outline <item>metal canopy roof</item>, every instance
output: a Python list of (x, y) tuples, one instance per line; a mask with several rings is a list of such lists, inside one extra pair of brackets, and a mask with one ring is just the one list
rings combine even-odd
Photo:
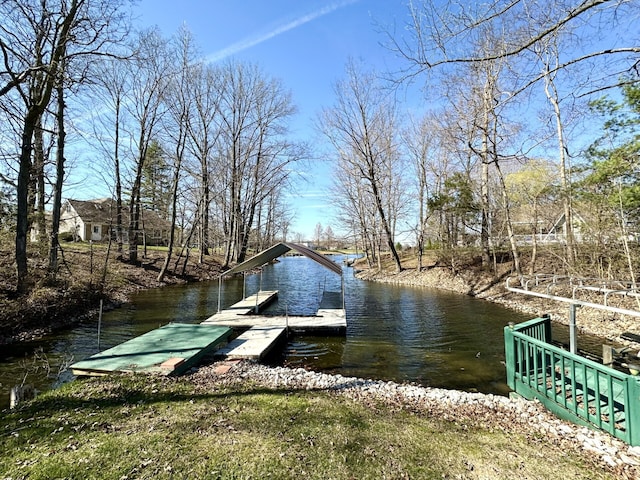
[(342, 268), (337, 264), (323, 255), (311, 249), (297, 244), (281, 242), (265, 250), (245, 261), (224, 272), (222, 275), (223, 276), (252, 269), (263, 265), (288, 252), (293, 250), (313, 260), (326, 268), (339, 275), (342, 275)]

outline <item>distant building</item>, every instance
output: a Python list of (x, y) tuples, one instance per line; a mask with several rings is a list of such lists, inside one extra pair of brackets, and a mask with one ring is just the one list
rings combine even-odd
[[(106, 198), (87, 201), (68, 199), (63, 206), (61, 214), (59, 233), (72, 233), (74, 240), (82, 241), (91, 241), (104, 242), (109, 240), (109, 234), (113, 240), (117, 240), (116, 223), (116, 203), (114, 199)], [(139, 224), (139, 233), (145, 236), (145, 242), (149, 245), (166, 245), (168, 240), (171, 226), (169, 222), (163, 219), (154, 211), (143, 209), (141, 213), (141, 218)], [(128, 230), (129, 217), (127, 209), (123, 209), (122, 215), (123, 237), (122, 242), (128, 243)]]

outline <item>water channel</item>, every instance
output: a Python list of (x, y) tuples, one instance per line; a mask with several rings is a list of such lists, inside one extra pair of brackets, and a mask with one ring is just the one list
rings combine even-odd
[[(386, 380), (414, 382), (422, 385), (488, 393), (508, 394), (505, 382), (503, 327), (509, 323), (527, 320), (528, 316), (486, 301), (438, 290), (361, 281), (354, 277), (352, 269), (345, 267), (343, 276), (348, 324), (346, 336), (292, 336), (285, 348), (268, 359), (270, 363), (304, 367), (319, 371)], [(218, 281), (168, 287), (140, 292), (133, 296), (131, 304), (105, 313), (102, 320), (99, 340), (97, 320), (92, 320), (42, 339), (0, 347), (0, 408), (7, 407), (10, 388), (24, 380), (42, 390), (73, 378), (69, 371), (57, 372), (67, 364), (77, 361), (170, 322), (200, 323), (218, 309)], [(281, 257), (280, 262), (264, 267), (261, 274), (224, 279), (219, 302), (224, 308), (240, 300), (244, 289), (249, 296), (259, 289), (280, 291), (278, 299), (265, 312), (295, 315), (315, 315), (323, 291), (340, 291), (341, 278), (306, 257)], [(601, 339), (580, 337), (580, 348), (601, 348)], [(556, 325), (553, 338), (567, 338), (566, 327)], [(346, 257), (335, 256), (333, 260), (341, 264)]]

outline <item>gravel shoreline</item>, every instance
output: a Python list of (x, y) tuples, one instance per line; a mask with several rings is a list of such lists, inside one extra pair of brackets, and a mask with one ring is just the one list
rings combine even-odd
[(472, 393), (406, 384), (314, 372), (299, 368), (271, 367), (247, 361), (237, 362), (219, 362), (196, 370), (185, 378), (207, 392), (218, 387), (250, 382), (260, 387), (273, 389), (310, 390), (325, 391), (335, 395), (338, 400), (343, 397), (351, 400), (373, 405), (381, 402), (392, 408), (403, 409), (458, 424), (526, 435), (534, 449), (536, 443), (544, 442), (578, 453), (588, 461), (625, 479), (640, 478), (640, 447), (631, 447), (607, 434), (560, 420), (544, 408), (540, 403), (488, 394)]

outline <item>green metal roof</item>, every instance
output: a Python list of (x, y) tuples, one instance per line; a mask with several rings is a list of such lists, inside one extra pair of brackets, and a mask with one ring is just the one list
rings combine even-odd
[(281, 242), (265, 250), (245, 261), (224, 272), (222, 276), (253, 269), (263, 265), (292, 250), (311, 259), (326, 268), (339, 275), (342, 275), (342, 267), (325, 256), (309, 248), (293, 243)]

